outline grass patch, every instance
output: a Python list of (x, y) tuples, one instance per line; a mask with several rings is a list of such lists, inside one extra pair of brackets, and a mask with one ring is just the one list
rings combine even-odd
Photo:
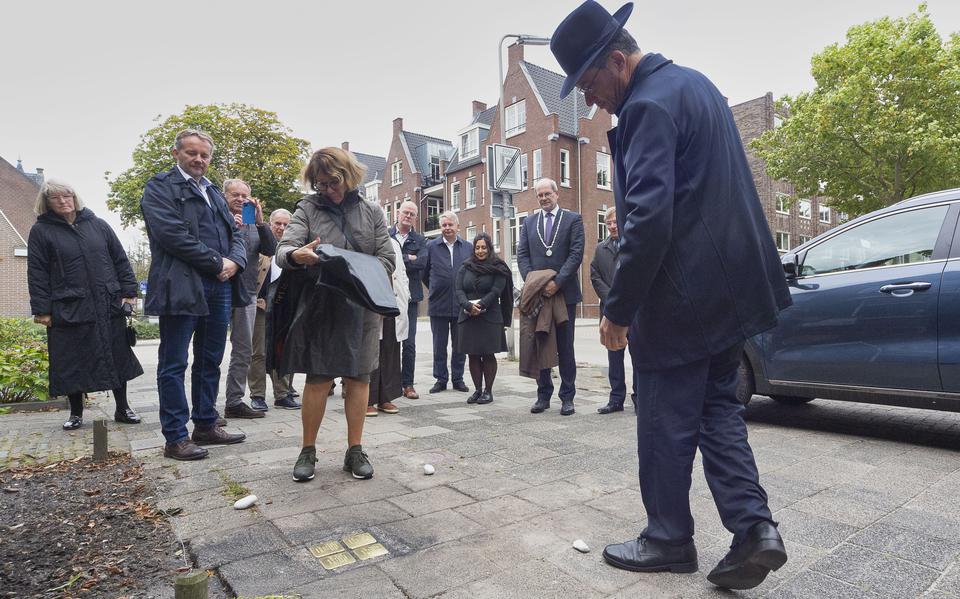
[(250, 494), (250, 490), (238, 482), (232, 479), (226, 472), (219, 470), (219, 476), (224, 486), (221, 492), (223, 496), (230, 500), (231, 502), (235, 502), (240, 499)]

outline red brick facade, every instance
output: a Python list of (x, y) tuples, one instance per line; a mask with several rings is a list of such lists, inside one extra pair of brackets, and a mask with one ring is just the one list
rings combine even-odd
[(27, 248), (26, 241), (29, 235), (29, 231), (36, 219), (32, 209), (40, 188), (36, 182), (0, 157), (0, 288), (4, 289), (0, 296), (0, 316), (30, 316), (29, 297), (27, 285)]

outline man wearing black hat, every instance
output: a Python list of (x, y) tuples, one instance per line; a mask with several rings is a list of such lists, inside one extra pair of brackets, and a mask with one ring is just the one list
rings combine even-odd
[(636, 571), (694, 572), (698, 567), (689, 502), (692, 466), (697, 449), (702, 453), (705, 476), (725, 527), (734, 535), (730, 551), (707, 577), (712, 583), (725, 588), (744, 589), (758, 586), (770, 571), (780, 568), (788, 558), (762, 488), (742, 417), (743, 407), (736, 399), (737, 371), (745, 339), (776, 325), (778, 312), (792, 303), (732, 114), (724, 97), (706, 77), (654, 53), (643, 54), (623, 27), (633, 8), (630, 2), (611, 15), (593, 0), (588, 0), (567, 16), (552, 36), (551, 49), (567, 75), (560, 97), (578, 87), (588, 102), (617, 115), (619, 125), (608, 134), (615, 165), (614, 190), (621, 241), (618, 265), (603, 310), (601, 342), (615, 352), (627, 346), (627, 330), (636, 377), (639, 474), (647, 525), (638, 539), (607, 546), (603, 558), (616, 567)]

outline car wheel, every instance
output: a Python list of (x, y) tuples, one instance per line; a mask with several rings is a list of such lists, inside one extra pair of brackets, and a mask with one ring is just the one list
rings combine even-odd
[(736, 397), (744, 406), (748, 405), (755, 391), (755, 386), (753, 370), (746, 356), (742, 356), (738, 370), (738, 382), (736, 390)]
[(800, 405), (805, 404), (811, 402), (814, 398), (801, 397), (797, 396), (774, 395), (770, 395), (771, 399), (777, 402), (788, 405)]

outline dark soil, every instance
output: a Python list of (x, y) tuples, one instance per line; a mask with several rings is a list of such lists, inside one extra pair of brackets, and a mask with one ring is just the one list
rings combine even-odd
[(102, 464), (83, 458), (41, 466), (30, 466), (0, 471), (0, 597), (154, 597), (159, 589), (170, 588), (179, 569), (185, 566), (181, 546), (165, 517), (154, 508), (153, 488), (139, 466), (127, 455), (115, 454)]

